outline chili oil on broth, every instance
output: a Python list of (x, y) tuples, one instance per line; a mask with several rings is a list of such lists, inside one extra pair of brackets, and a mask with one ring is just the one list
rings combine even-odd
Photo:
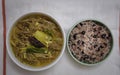
[(12, 29), (10, 33), (10, 43), (14, 54), (17, 59), (21, 62), (27, 65), (35, 67), (39, 67), (46, 66), (51, 63), (55, 60), (56, 60), (59, 55), (61, 52), (63, 44), (63, 37), (62, 32), (60, 28), (56, 22), (50, 18), (46, 16), (39, 14), (30, 14), (25, 16), (24, 16), (18, 20), (17, 20)]

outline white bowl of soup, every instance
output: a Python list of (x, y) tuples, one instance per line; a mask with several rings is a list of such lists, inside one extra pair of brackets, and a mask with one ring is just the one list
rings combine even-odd
[(26, 14), (21, 17), (12, 25), (8, 31), (7, 36), (6, 45), (7, 43), (7, 50), (10, 57), (17, 65), (24, 69), (31, 71), (40, 71), (45, 70), (51, 67), (56, 64), (63, 54), (65, 46), (65, 34), (62, 27), (61, 26), (57, 21), (48, 15), (44, 14), (45, 13), (33, 12), (35, 13), (30, 13)]

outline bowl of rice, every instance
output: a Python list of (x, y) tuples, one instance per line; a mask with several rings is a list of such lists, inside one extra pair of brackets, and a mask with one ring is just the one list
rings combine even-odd
[(109, 28), (104, 24), (103, 23), (96, 20), (83, 20), (85, 21), (81, 21), (72, 27), (69, 32), (67, 38), (67, 47), (70, 54), (74, 60), (81, 64), (91, 66), (89, 65), (94, 65), (100, 63), (106, 59), (110, 54), (112, 50), (113, 44), (113, 39), (112, 34)]

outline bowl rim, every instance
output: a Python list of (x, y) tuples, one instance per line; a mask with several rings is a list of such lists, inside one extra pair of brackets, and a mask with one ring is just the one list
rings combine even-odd
[[(67, 34), (66, 40), (67, 42), (66, 41), (67, 46), (67, 50), (72, 58), (77, 62), (82, 65), (87, 66), (94, 66), (100, 64), (106, 60), (107, 58), (108, 60), (108, 58), (111, 54), (112, 53), (114, 44), (113, 35), (110, 29), (107, 25), (100, 21), (95, 19), (85, 19), (81, 20), (74, 24), (69, 30)], [(102, 26), (105, 26), (107, 28), (111, 35), (112, 39), (111, 44), (111, 48), (109, 52), (106, 57), (102, 60), (96, 63), (92, 64), (85, 63), (80, 61), (76, 58), (74, 57), (70, 50), (68, 43), (69, 37), (71, 32), (76, 25), (84, 21), (88, 21), (86, 20), (90, 20), (98, 22), (102, 24)]]
[[(54, 15), (53, 17), (45, 13), (39, 12), (31, 12), (24, 14), (16, 19), (12, 24), (11, 22), (11, 25), (8, 29), (7, 33), (6, 42), (7, 52), (9, 56), (15, 64), (24, 69), (30, 71), (42, 71), (50, 68), (56, 64), (61, 58), (65, 50), (66, 45), (66, 41), (65, 32), (63, 28), (58, 22), (57, 20), (56, 22)], [(11, 31), (13, 27), (14, 25), (15, 27), (15, 23), (22, 18), (26, 16), (31, 15), (31, 14), (35, 14), (42, 15), (49, 18), (56, 23), (59, 27), (62, 33), (63, 37), (63, 45), (60, 53), (58, 57), (51, 63), (45, 66), (41, 67), (33, 67), (25, 64), (18, 60), (15, 56), (12, 50), (12, 47), (10, 45), (10, 39), (9, 41), (10, 37), (9, 39)]]

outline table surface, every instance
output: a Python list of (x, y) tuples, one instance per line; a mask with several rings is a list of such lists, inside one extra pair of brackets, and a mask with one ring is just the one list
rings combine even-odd
[[(120, 75), (120, 61), (119, 42), (118, 28), (119, 26), (119, 18), (120, 4), (119, 0), (6, 0), (6, 11), (7, 29), (8, 29), (17, 18), (27, 13), (32, 12), (40, 12), (45, 13), (51, 16), (58, 21), (63, 28), (67, 36), (68, 30), (75, 24), (82, 20), (87, 19), (93, 19), (98, 20), (104, 23), (109, 27), (112, 32), (114, 40), (114, 45), (113, 50), (111, 54), (108, 59), (104, 62), (96, 66), (89, 67), (85, 66), (83, 66), (74, 61), (69, 54), (66, 47), (64, 54), (58, 63), (51, 68), (47, 70), (39, 72), (33, 72), (25, 70), (17, 66), (10, 58), (8, 54), (6, 60), (7, 60), (6, 69), (7, 75)], [(0, 45), (1, 45), (0, 48), (1, 52), (0, 53), (0, 75), (2, 75), (3, 71), (3, 32), (2, 13), (2, 9), (1, 0), (0, 3)]]

